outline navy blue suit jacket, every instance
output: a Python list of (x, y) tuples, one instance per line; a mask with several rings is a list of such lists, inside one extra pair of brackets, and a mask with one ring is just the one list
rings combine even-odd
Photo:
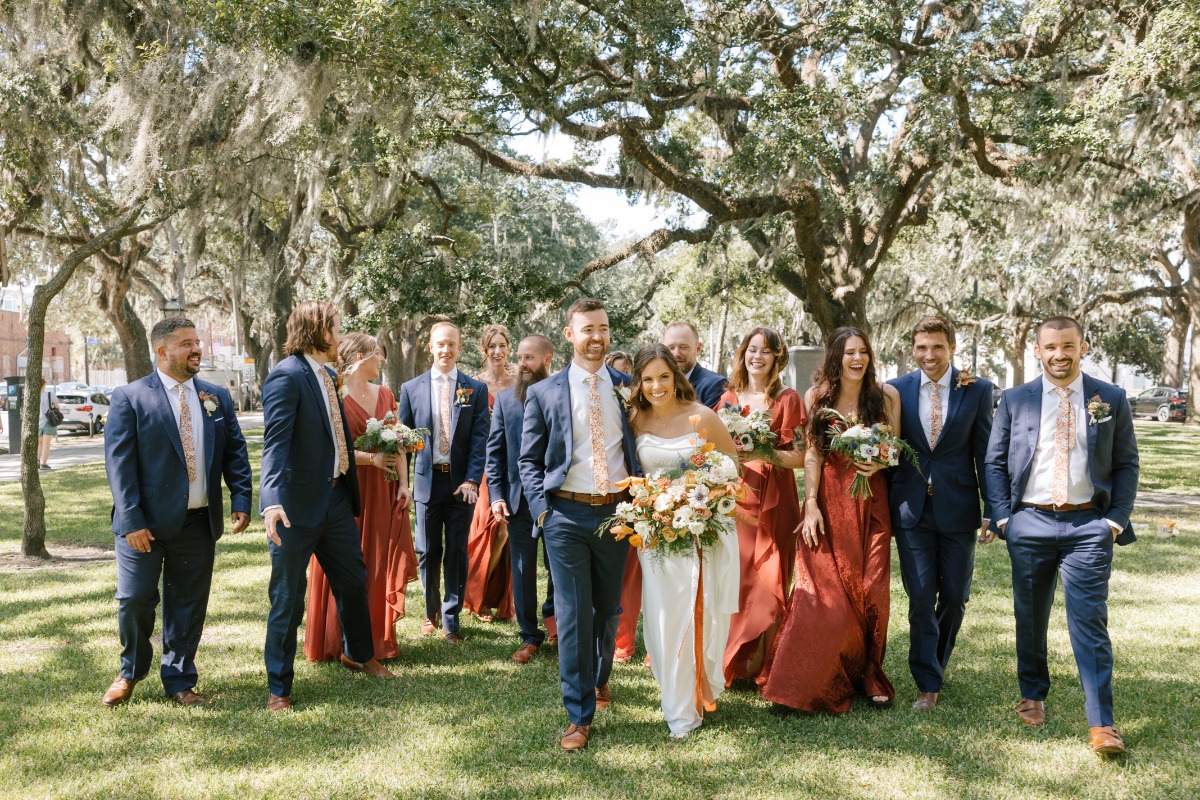
[[(322, 379), (313, 371), (303, 355), (293, 355), (282, 360), (269, 374), (263, 384), (264, 437), (260, 483), (260, 511), (274, 505), (282, 506), (292, 524), (304, 527), (318, 527), (326, 517), (332, 491), (332, 471), (336, 452), (330, 419), (322, 397), (325, 391)], [(349, 456), (349, 470), (341, 477), (356, 517), (362, 512), (351, 436), (341, 399), (337, 397)]]
[[(570, 391), (568, 377), (569, 366), (565, 369), (531, 387), (528, 392), (524, 412), (519, 463), (520, 478), (533, 520), (538, 521), (547, 509), (546, 495), (561, 488), (571, 464), (573, 434)], [(622, 415), (622, 422), (626, 468), (630, 475), (641, 475), (636, 453), (636, 445), (627, 416)], [(632, 378), (627, 374), (606, 366), (614, 386), (626, 386)]]
[[(1095, 488), (1092, 501), (1103, 516), (1124, 528), (1115, 543), (1123, 545), (1136, 540), (1130, 522), (1136, 495), (1140, 470), (1138, 451), (1130, 407), (1125, 390), (1083, 374), (1084, 404), (1096, 396), (1109, 405), (1110, 418), (1103, 422), (1087, 423), (1088, 474)], [(1020, 506), (1031, 471), (1041, 426), (1043, 384), (1041, 375), (1032, 381), (1004, 392), (997, 410), (986, 458), (987, 486), (996, 521), (1009, 518)]]
[[(187, 509), (189, 488), (181, 438), (169, 397), (157, 372), (114, 390), (105, 429), (105, 466), (114, 501), (112, 512), (112, 531), (120, 536), (145, 528), (157, 539), (169, 539), (182, 529)], [(230, 490), (232, 512), (251, 512), (252, 476), (246, 445), (229, 393), (221, 387), (193, 378), (196, 390), (216, 397), (217, 409), (211, 413), (202, 408), (204, 453), (196, 466), (205, 470), (207, 480), (209, 529), (215, 541), (224, 531), (224, 513), (221, 483), (223, 477)]]
[(726, 377), (710, 370), (697, 363), (691, 374), (690, 382), (697, 395), (699, 402), (715, 410), (721, 405), (721, 398), (726, 388), (728, 381)]
[[(965, 388), (957, 385), (959, 370), (952, 368), (944, 420), (936, 449), (932, 451), (919, 417), (919, 395), (924, 373), (918, 370), (889, 381), (898, 390), (901, 401), (901, 430), (903, 438), (916, 450), (920, 472), (905, 457), (889, 476), (889, 498), (894, 528), (913, 528), (917, 526), (927, 502), (931, 501), (936, 524), (939, 530), (950, 532), (972, 531), (981, 527), (980, 498), (983, 498), (983, 518), (992, 519), (991, 503), (985, 490), (986, 472), (984, 466), (993, 418), (992, 402), (993, 384), (980, 378)], [(931, 480), (935, 494), (931, 499), (927, 492), (927, 480)]]
[[(468, 377), (460, 368), (457, 373), (456, 394), (451, 406), (453, 434), (451, 438), (450, 465), (451, 485), (456, 488), (467, 480), (477, 484), (482, 481), (489, 422), (488, 405), (488, 392), (486, 384)], [(407, 427), (434, 430), (431, 391), (431, 374), (427, 371), (402, 385), (398, 402), (398, 417)], [(433, 464), (433, 449), (438, 443), (431, 440), (425, 448), (414, 455), (413, 497), (416, 501), (427, 503), (431, 496)], [(459, 390), (467, 390), (471, 393), (461, 402), (457, 399)]]
[(523, 493), (519, 468), (524, 408), (513, 388), (499, 392), (493, 406), (491, 425), (486, 447), (485, 470), (488, 481), (488, 493), (492, 503), (503, 499), (513, 515), (520, 509)]

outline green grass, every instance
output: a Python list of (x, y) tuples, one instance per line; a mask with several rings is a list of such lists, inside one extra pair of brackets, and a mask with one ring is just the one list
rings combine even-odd
[(1200, 427), (1169, 423), (1137, 422), (1135, 426), (1137, 431), (1141, 466), (1140, 491), (1191, 494), (1200, 493), (1200, 458), (1196, 457), (1200, 449)]
[[(915, 692), (906, 668), (906, 602), (894, 565), (892, 620), (886, 666), (899, 691), (895, 709), (879, 713), (858, 702), (845, 717), (778, 715), (751, 692), (726, 693), (702, 730), (681, 744), (668, 740), (650, 673), (636, 663), (616, 668), (613, 710), (598, 716), (591, 747), (579, 755), (560, 754), (555, 743), (566, 721), (560, 702), (556, 660), (542, 652), (525, 668), (507, 660), (517, 643), (512, 625), (465, 622), (466, 644), (456, 648), (417, 637), (419, 618), (400, 622), (401, 656), (390, 664), (401, 678), (387, 683), (356, 676), (332, 664), (297, 663), (296, 713), (268, 717), (262, 656), (268, 563), (261, 526), (221, 540), (208, 623), (200, 653), (201, 687), (217, 697), (213, 708), (182, 709), (164, 701), (155, 674), (138, 687), (134, 703), (114, 711), (102, 708), (98, 699), (118, 669), (113, 565), (0, 573), (0, 797), (126, 798), (227, 797), (630, 797), (945, 798), (1195, 798), (1200, 791), (1200, 651), (1195, 620), (1200, 617), (1200, 511), (1179, 515), (1183, 536), (1165, 541), (1148, 536), (1116, 553), (1110, 605), (1118, 723), (1134, 753), (1122, 760), (1103, 762), (1087, 749), (1083, 705), (1059, 600), (1052, 626), (1049, 723), (1037, 731), (1020, 726), (1012, 707), (1017, 699), (1008, 559), (1001, 543), (979, 549), (974, 594), (940, 707), (921, 717), (907, 710)], [(112, 546), (107, 529), (109, 497), (100, 466), (64, 469), (45, 476), (51, 553), (67, 544)], [(1148, 488), (1197, 491), (1173, 456), (1182, 437), (1200, 438), (1177, 426), (1138, 426), (1146, 434), (1144, 482)], [(21, 511), (20, 486), (0, 486), (0, 550), (15, 550)], [(409, 594), (410, 609), (420, 607), (415, 584)]]

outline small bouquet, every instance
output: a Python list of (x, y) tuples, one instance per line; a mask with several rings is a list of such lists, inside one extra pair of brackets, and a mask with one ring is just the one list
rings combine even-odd
[(770, 413), (762, 410), (752, 411), (747, 407), (725, 403), (717, 413), (720, 420), (729, 431), (736, 449), (745, 454), (744, 460), (760, 460), (775, 464), (777, 460), (775, 448), (778, 438), (777, 434), (770, 429), (771, 421)]
[(599, 532), (611, 531), (618, 541), (628, 538), (631, 545), (643, 550), (654, 550), (660, 553), (695, 554), (699, 548), (715, 543), (732, 525), (738, 500), (743, 499), (747, 490), (734, 460), (697, 434), (698, 450), (674, 468), (658, 470), (648, 477), (629, 477), (617, 483), (617, 488), (629, 488), (632, 500), (618, 504), (614, 516), (605, 522)]
[[(854, 415), (845, 416), (830, 407), (822, 412), (829, 421), (830, 444), (828, 450), (839, 453), (856, 464), (881, 464), (889, 467), (898, 465), (902, 455), (908, 458), (919, 469), (916, 453), (909, 444), (893, 434), (889, 424), (877, 423), (867, 426), (860, 423)], [(857, 499), (873, 497), (868, 477), (856, 473), (850, 488), (850, 495)]]
[[(373, 417), (368, 419), (365, 433), (357, 438), (354, 443), (355, 448), (370, 452), (381, 452), (389, 455), (402, 452), (409, 453), (420, 451), (425, 448), (425, 439), (430, 435), (430, 431), (424, 428), (412, 429), (400, 423), (393, 412), (389, 411), (382, 420)], [(386, 475), (387, 481), (398, 480), (398, 475), (389, 470)]]

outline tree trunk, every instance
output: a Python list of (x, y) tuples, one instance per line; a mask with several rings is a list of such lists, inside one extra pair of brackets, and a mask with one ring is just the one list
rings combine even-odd
[[(82, 262), (126, 235), (140, 215), (143, 206), (139, 204), (128, 210), (113, 226), (70, 253), (47, 283), (35, 286), (27, 318), (28, 342), (28, 366), (26, 374), (26, 388), (40, 386), (42, 378), (42, 363), (45, 347), (45, 326), (49, 304), (64, 288)], [(30, 401), (37, 396), (28, 397), (22, 410), (21, 477), (25, 511), (22, 532), (22, 554), (29, 557), (50, 558), (45, 546), (45, 500), (41, 485), (37, 456), (39, 421), (39, 403)]]
[(1027, 347), (1027, 339), (1033, 323), (1028, 321), (1020, 321), (1017, 326), (1008, 356), (1012, 374), (1012, 386), (1015, 387), (1025, 383), (1025, 355)]
[(134, 236), (128, 246), (120, 255), (120, 259), (105, 257), (102, 262), (100, 291), (97, 296), (97, 304), (112, 324), (121, 344), (127, 380), (131, 382), (150, 374), (154, 369), (146, 328), (137, 315), (127, 296), (132, 283), (132, 273), (139, 261), (141, 253), (141, 245)]
[(1200, 202), (1194, 202), (1185, 207), (1183, 217), (1183, 227), (1181, 239), (1183, 255), (1188, 264), (1189, 278), (1182, 284), (1182, 299), (1188, 310), (1192, 332), (1191, 339), (1191, 360), (1187, 383), (1189, 387), (1188, 409), (1185, 422), (1192, 424), (1200, 424), (1200, 358)]
[(728, 374), (726, 360), (727, 349), (726, 339), (728, 332), (728, 322), (730, 310), (730, 302), (727, 292), (723, 297), (722, 310), (715, 343), (716, 357), (714, 364), (714, 371), (723, 375)]
[(897, 375), (902, 375), (907, 374), (910, 370), (908, 362), (910, 353), (908, 349), (900, 344), (895, 351), (895, 356), (897, 368)]
[(1180, 387), (1185, 385), (1184, 360), (1188, 334), (1189, 323), (1188, 306), (1183, 301), (1170, 300), (1165, 303), (1163, 309), (1170, 322), (1165, 344), (1163, 367), (1160, 378), (1163, 386)]
[(402, 384), (431, 367), (432, 357), (426, 344), (429, 331), (433, 324), (447, 318), (439, 315), (430, 315), (418, 320), (410, 318), (395, 324), (385, 323), (376, 337), (384, 353), (384, 378), (388, 387), (397, 395)]

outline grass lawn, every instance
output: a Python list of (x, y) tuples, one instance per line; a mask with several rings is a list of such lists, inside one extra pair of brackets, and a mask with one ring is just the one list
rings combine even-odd
[[(261, 524), (220, 541), (213, 596), (199, 660), (201, 688), (217, 698), (211, 708), (183, 709), (165, 701), (154, 670), (125, 708), (104, 709), (99, 699), (118, 669), (113, 564), (106, 561), (39, 569), (0, 569), (0, 797), (129, 798), (226, 797), (627, 797), (946, 798), (1196, 798), (1200, 792), (1200, 508), (1180, 514), (1181, 537), (1159, 540), (1148, 530), (1135, 545), (1118, 549), (1111, 586), (1110, 619), (1116, 654), (1116, 720), (1133, 752), (1126, 758), (1105, 763), (1088, 750), (1083, 703), (1059, 600), (1051, 630), (1052, 689), (1047, 726), (1034, 731), (1019, 724), (1008, 558), (1001, 542), (979, 550), (974, 594), (940, 707), (921, 717), (907, 709), (916, 692), (907, 671), (906, 601), (894, 558), (892, 620), (886, 665), (899, 693), (895, 709), (878, 713), (860, 702), (844, 717), (779, 715), (751, 692), (726, 693), (702, 730), (682, 743), (668, 741), (652, 677), (637, 663), (617, 667), (613, 677), (614, 707), (598, 716), (590, 749), (578, 755), (561, 754), (555, 743), (567, 721), (560, 702), (556, 659), (544, 651), (524, 668), (508, 660), (517, 643), (514, 625), (464, 620), (465, 645), (454, 647), (417, 637), (420, 620), (412, 616), (398, 624), (403, 654), (390, 664), (401, 678), (387, 683), (348, 673), (338, 665), (297, 663), (296, 713), (268, 717), (262, 647), (267, 609), (268, 559)], [(70, 545), (112, 548), (107, 523), (110, 500), (100, 464), (45, 473), (51, 553), (67, 554)], [(1200, 431), (1141, 423), (1145, 490), (1199, 493), (1195, 457)], [(0, 486), (0, 555), (16, 550), (22, 510), (20, 486)], [(409, 590), (409, 609), (420, 608), (416, 583)], [(1160, 515), (1146, 509), (1134, 518), (1148, 523)]]

